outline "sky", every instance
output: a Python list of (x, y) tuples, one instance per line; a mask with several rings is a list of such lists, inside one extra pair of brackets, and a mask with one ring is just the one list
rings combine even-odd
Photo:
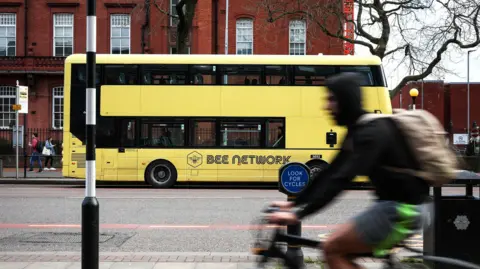
[[(425, 78), (425, 80), (443, 80), (446, 82), (460, 82), (467, 83), (467, 50), (464, 50), (458, 53), (455, 51), (450, 50), (449, 55), (452, 60), (443, 58), (441, 63), (450, 70), (455, 72), (455, 74), (445, 74), (440, 77), (432, 75)], [(400, 81), (404, 77), (408, 74), (408, 70), (403, 66), (398, 68), (398, 61), (394, 62), (394, 61), (388, 63), (384, 60), (384, 67), (389, 89), (392, 90)], [(477, 48), (471, 49), (476, 51), (470, 53), (470, 82), (475, 82), (480, 83), (480, 46), (475, 47)], [(441, 15), (438, 10), (429, 14), (426, 13), (422, 18), (427, 18), (424, 22), (430, 25), (437, 24), (438, 18)], [(365, 46), (359, 45), (355, 45), (355, 55), (371, 55), (369, 51)], [(398, 46), (394, 41), (395, 37), (391, 36), (388, 48), (393, 48)], [(380, 31), (376, 31), (370, 28), (368, 32), (376, 36), (380, 36)], [(355, 5), (354, 11), (356, 19), (358, 10), (358, 6)], [(364, 13), (363, 18), (368, 13)]]
[[(465, 51), (460, 54), (452, 54), (452, 58), (455, 57), (459, 60), (452, 61), (445, 59), (443, 61), (444, 65), (449, 67), (450, 70), (456, 71), (457, 75), (449, 74), (445, 74), (444, 78), (432, 76), (428, 76), (425, 80), (443, 80), (446, 82), (467, 82), (467, 52)], [(391, 64), (384, 65), (386, 75), (388, 82), (389, 89), (392, 90), (408, 72), (406, 68), (402, 68), (394, 69), (399, 65), (394, 62)], [(475, 52), (470, 53), (470, 81), (471, 83), (475, 82), (480, 83), (480, 47), (477, 47)], [(355, 55), (371, 55), (369, 51), (366, 47), (359, 45), (355, 45)]]

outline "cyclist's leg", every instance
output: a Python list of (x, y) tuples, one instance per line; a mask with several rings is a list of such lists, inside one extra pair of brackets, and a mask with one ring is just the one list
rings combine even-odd
[(421, 224), (421, 206), (403, 204), (391, 201), (381, 201), (376, 204), (358, 216), (349, 223), (337, 231), (329, 237), (325, 245), (325, 252), (329, 268), (358, 268), (352, 264), (348, 256), (352, 254), (360, 254), (369, 252), (378, 257), (385, 255), (392, 247), (414, 233), (416, 229), (419, 229)]
[(351, 222), (344, 225), (333, 233), (325, 242), (323, 250), (327, 264), (328, 264), (328, 268), (333, 269), (343, 268), (348, 269), (356, 269), (360, 268), (360, 266), (352, 262), (352, 260), (346, 256), (351, 253), (367, 253), (372, 252), (372, 247), (364, 243), (355, 228), (355, 222)]

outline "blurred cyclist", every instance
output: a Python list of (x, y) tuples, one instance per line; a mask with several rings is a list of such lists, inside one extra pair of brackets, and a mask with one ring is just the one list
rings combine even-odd
[[(360, 82), (362, 78), (358, 73), (343, 73), (330, 78), (326, 82), (328, 92), (327, 109), (339, 126), (346, 126), (348, 131), (339, 153), (329, 167), (314, 176), (311, 183), (304, 192), (299, 195), (294, 202), (273, 202), (274, 206), (278, 206), (287, 211), (270, 214), (269, 218), (272, 223), (282, 221), (288, 224), (294, 223), (318, 211), (327, 205), (348, 186), (355, 177), (363, 175), (369, 177), (378, 199), (374, 205), (348, 222), (332, 234), (324, 244), (323, 249), (328, 267), (332, 269), (339, 269), (360, 268), (348, 255), (371, 253), (380, 257), (395, 245), (414, 234), (416, 230), (421, 228), (421, 207), (429, 193), (429, 184), (421, 179), (410, 175), (391, 172), (382, 168), (382, 166), (391, 166), (402, 168), (419, 169), (404, 139), (391, 119), (378, 119), (367, 123), (357, 124), (357, 120), (367, 112), (362, 109)], [(305, 206), (294, 211), (292, 207)]]

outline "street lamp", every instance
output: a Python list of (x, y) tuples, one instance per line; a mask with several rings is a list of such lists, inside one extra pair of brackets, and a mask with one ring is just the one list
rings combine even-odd
[(419, 93), (419, 92), (416, 88), (412, 88), (409, 92), (410, 95), (412, 99), (412, 110), (415, 110), (415, 100)]

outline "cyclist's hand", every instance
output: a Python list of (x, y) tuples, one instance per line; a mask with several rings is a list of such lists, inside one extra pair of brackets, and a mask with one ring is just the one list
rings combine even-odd
[(292, 202), (284, 201), (275, 201), (273, 202), (272, 202), (271, 206), (275, 207), (279, 207), (281, 211), (282, 210), (288, 210), (292, 208), (293, 207), (293, 203)]
[(298, 220), (296, 216), (293, 212), (277, 212), (269, 215), (267, 218), (268, 219), (270, 223), (276, 223), (289, 224), (293, 224), (298, 222)]

